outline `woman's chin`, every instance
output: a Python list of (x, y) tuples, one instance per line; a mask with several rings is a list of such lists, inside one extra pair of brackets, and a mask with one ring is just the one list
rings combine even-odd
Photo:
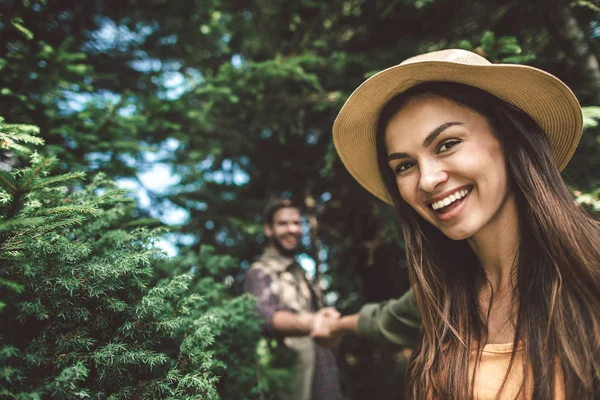
[(444, 229), (440, 231), (447, 237), (452, 240), (456, 241), (465, 240), (471, 237), (473, 234), (471, 230), (459, 229)]

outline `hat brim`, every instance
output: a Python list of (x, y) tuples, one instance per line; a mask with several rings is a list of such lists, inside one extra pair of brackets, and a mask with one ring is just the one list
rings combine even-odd
[(374, 195), (387, 203), (392, 204), (391, 200), (381, 178), (376, 159), (376, 128), (380, 113), (385, 104), (396, 95), (424, 82), (441, 81), (461, 83), (482, 89), (522, 110), (533, 118), (547, 134), (556, 165), (561, 171), (571, 158), (580, 140), (583, 124), (582, 112), (578, 100), (564, 83), (552, 75), (533, 67), (521, 65), (498, 64), (482, 65), (468, 65), (443, 61), (426, 61), (417, 63), (397, 65), (382, 71), (368, 79), (351, 94), (336, 118), (333, 128), (333, 138), (336, 149), (343, 163), (354, 178), (364, 187)]

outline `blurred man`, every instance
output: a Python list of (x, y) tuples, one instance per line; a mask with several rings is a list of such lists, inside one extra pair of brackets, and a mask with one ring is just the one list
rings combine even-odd
[(245, 280), (245, 289), (257, 297), (258, 311), (265, 322), (264, 326), (265, 334), (282, 340), (285, 345), (297, 354), (295, 386), (281, 398), (295, 400), (330, 400), (345, 399), (341, 389), (341, 377), (333, 353), (324, 345), (331, 346), (336, 344), (326, 340), (321, 345), (309, 337), (316, 321), (325, 318), (340, 318), (339, 312), (332, 308), (321, 308), (322, 304), (318, 293), (295, 258), (298, 251), (301, 235), (301, 211), (288, 200), (279, 200), (270, 204), (266, 209), (264, 221), (264, 231), (268, 244), (264, 252), (248, 271)]

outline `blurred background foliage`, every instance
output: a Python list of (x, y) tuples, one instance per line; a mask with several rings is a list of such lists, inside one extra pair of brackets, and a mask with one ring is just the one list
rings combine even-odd
[[(313, 201), (318, 230), (303, 240), (303, 261), (311, 274), (319, 270), (327, 301), (345, 313), (356, 312), (362, 304), (398, 296), (408, 288), (401, 236), (392, 209), (375, 199), (350, 178), (333, 150), (330, 127), (346, 98), (368, 76), (421, 52), (457, 47), (474, 51), (494, 62), (530, 64), (556, 74), (573, 89), (584, 108), (586, 128), (579, 148), (564, 173), (577, 201), (593, 213), (600, 211), (600, 135), (597, 121), (600, 117), (600, 4), (596, 1), (549, 0), (334, 0), (326, 1), (236, 0), (0, 0), (0, 114), (7, 122), (37, 126), (45, 145), (37, 151), (58, 160), (54, 170), (58, 175), (85, 171), (89, 182), (102, 172), (138, 200), (118, 229), (165, 225), (171, 233), (155, 236), (176, 257), (152, 263), (152, 275), (145, 284), (154, 287), (183, 274), (190, 274), (186, 296), (200, 295), (198, 310), (220, 316), (209, 323), (222, 338), (209, 352), (220, 363), (209, 371), (221, 378), (215, 389), (225, 400), (245, 390), (249, 399), (261, 397), (285, 378), (278, 369), (256, 384), (255, 359), (235, 359), (231, 348), (253, 346), (258, 339), (255, 327), (247, 330), (249, 337), (222, 334), (242, 315), (251, 317), (239, 297), (244, 271), (263, 248), (261, 211), (269, 197), (287, 196), (301, 203)], [(401, 364), (403, 356), (356, 338), (347, 338), (338, 352), (348, 388), (354, 398), (397, 399), (402, 391)], [(7, 172), (28, 166), (28, 162), (7, 136), (0, 144), (0, 169)], [(32, 128), (25, 125), (11, 131), (28, 136)], [(239, 374), (228, 374), (228, 366), (237, 366)], [(82, 184), (73, 184), (68, 190), (82, 190)], [(238, 377), (241, 386), (230, 385)]]

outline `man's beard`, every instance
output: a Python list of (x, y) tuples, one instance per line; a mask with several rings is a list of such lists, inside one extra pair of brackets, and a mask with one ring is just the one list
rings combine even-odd
[(274, 237), (272, 237), (272, 241), (271, 239), (272, 244), (281, 255), (287, 257), (291, 258), (295, 257), (298, 253), (299, 243), (299, 239), (297, 236), (297, 244), (295, 248), (290, 250), (291, 249), (286, 249), (281, 243), (278, 238)]

